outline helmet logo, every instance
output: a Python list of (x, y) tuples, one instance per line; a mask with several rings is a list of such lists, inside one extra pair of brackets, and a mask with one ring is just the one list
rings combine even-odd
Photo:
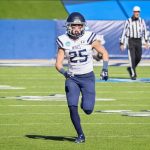
[(81, 24), (82, 23), (80, 19), (79, 18), (75, 18), (73, 23), (77, 24)]

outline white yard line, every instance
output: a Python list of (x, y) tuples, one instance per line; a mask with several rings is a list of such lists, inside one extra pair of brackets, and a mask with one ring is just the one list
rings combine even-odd
[[(88, 136), (87, 134), (86, 138), (150, 138), (150, 135), (90, 135)], [(24, 136), (26, 135), (24, 135), (20, 136), (22, 135), (9, 135), (7, 136), (0, 136), (0, 139), (17, 138), (28, 138)], [(52, 135), (43, 135), (44, 138), (44, 136), (49, 137), (47, 136), (53, 137)], [(54, 138), (56, 136), (56, 135), (55, 134)], [(59, 135), (57, 136), (58, 138), (59, 136)], [(61, 138), (62, 136), (63, 135), (60, 136)], [(36, 135), (35, 136), (36, 138)], [(38, 135), (37, 136), (38, 138)], [(65, 136), (64, 137), (65, 139)]]
[(0, 105), (0, 107), (66, 107), (67, 105), (68, 104), (64, 105), (58, 105), (60, 104), (56, 105)]
[[(148, 93), (149, 94), (150, 93), (147, 89), (147, 91), (107, 91), (109, 90), (105, 91), (98, 91), (95, 93), (117, 93), (118, 95), (118, 92), (121, 93)], [(38, 93), (42, 94), (40, 93), (48, 93), (49, 95), (50, 92), (49, 91), (45, 92), (40, 92), (42, 91), (37, 92), (25, 91), (20, 91), (22, 92), (18, 91), (10, 91), (6, 92), (8, 91), (3, 92), (5, 91), (0, 91), (0, 93), (36, 93), (34, 94)], [(54, 88), (49, 88), (54, 90), (52, 91), (51, 92), (56, 92)]]
[[(12, 116), (25, 115), (69, 115), (69, 111), (68, 113), (0, 113), (0, 116)], [(112, 114), (111, 112), (107, 113), (98, 113), (100, 112), (96, 113), (97, 112), (91, 114), (94, 115), (105, 115), (109, 114), (113, 115), (114, 114), (118, 114), (113, 112)], [(80, 113), (80, 115), (85, 115), (85, 113)]]
[(138, 137), (147, 138), (145, 137), (150, 138), (150, 135), (107, 135), (109, 136), (105, 135), (107, 136), (96, 135), (94, 136), (87, 136), (87, 138), (134, 138)]
[[(66, 107), (67, 105), (68, 104), (64, 105), (63, 105), (57, 104), (59, 105), (0, 105), (0, 107)], [(143, 104), (139, 105), (134, 105), (122, 104), (110, 105), (112, 104), (105, 105), (101, 104), (103, 105), (99, 104), (96, 104), (95, 107), (97, 106), (101, 106), (104, 107), (102, 106), (110, 107), (112, 106), (113, 107), (117, 106), (121, 106), (125, 107), (123, 106), (134, 107), (139, 107), (143, 106), (147, 107), (150, 106), (150, 105), (141, 105)], [(65, 102), (67, 101), (62, 101)]]
[[(136, 124), (136, 122), (134, 123), (130, 122), (132, 123), (127, 123), (119, 122), (121, 123), (117, 122), (119, 123), (113, 123), (109, 122), (111, 123), (107, 122), (109, 123), (82, 123), (80, 124), (87, 125), (150, 125), (150, 123), (137, 122)], [(18, 123), (12, 124), (6, 123), (8, 124), (0, 124), (0, 126), (31, 126), (34, 125), (32, 126), (39, 125), (64, 125), (64, 123)]]
[(116, 91), (110, 90), (112, 91), (106, 90), (108, 91), (98, 91), (95, 93), (150, 93), (149, 90), (145, 91), (140, 90), (138, 91), (122, 91), (118, 90), (120, 91)]
[(65, 115), (70, 113), (0, 113), (0, 116), (12, 116), (15, 115), (13, 116), (22, 115)]
[[(129, 110), (121, 110), (123, 111), (119, 110), (121, 111), (115, 110), (104, 110), (104, 112), (94, 112), (93, 115), (113, 115), (120, 114), (126, 116), (136, 116), (141, 117), (139, 116), (143, 117), (141, 116), (146, 117), (150, 117), (150, 112), (133, 112)], [(53, 113), (49, 112), (50, 113), (41, 113), (37, 112), (39, 113), (0, 113), (0, 116), (10, 116), (8, 117), (13, 116), (21, 116), (25, 115), (24, 116), (28, 115), (32, 116), (30, 115), (67, 115), (70, 113), (62, 113), (64, 112), (60, 113), (56, 113), (58, 112)], [(80, 111), (80, 115), (85, 115), (85, 113), (81, 112)]]

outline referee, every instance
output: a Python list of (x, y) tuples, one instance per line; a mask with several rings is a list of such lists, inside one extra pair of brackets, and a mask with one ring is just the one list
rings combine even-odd
[(140, 11), (141, 11), (140, 7), (136, 6), (133, 9), (133, 16), (126, 21), (125, 24), (120, 40), (120, 48), (123, 52), (125, 50), (125, 46), (127, 43), (128, 49), (128, 54), (130, 65), (127, 69), (132, 80), (136, 80), (137, 75), (136, 72), (136, 68), (139, 63), (141, 59), (142, 53), (142, 41), (144, 38), (145, 43), (144, 45), (147, 50), (148, 48), (148, 39), (146, 26), (145, 22), (140, 16)]

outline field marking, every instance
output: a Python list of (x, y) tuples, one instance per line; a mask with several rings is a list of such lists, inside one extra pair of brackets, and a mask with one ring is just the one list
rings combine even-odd
[[(0, 107), (66, 107), (69, 105), (65, 104), (67, 105), (63, 105), (57, 104), (59, 105), (0, 105)], [(112, 105), (111, 104), (109, 105), (110, 104), (106, 105), (101, 104), (103, 105), (99, 104), (96, 104), (95, 107), (98, 106), (102, 106), (102, 107), (106, 106), (107, 107), (112, 107), (110, 106), (114, 107), (117, 106), (121, 106), (125, 107), (123, 106), (132, 107), (137, 107), (146, 106), (146, 107), (150, 106), (150, 105), (134, 105), (120, 104)], [(62, 101), (65, 102), (67, 101)]]
[[(130, 98), (124, 97), (115, 98), (113, 99), (120, 100), (137, 100), (135, 101), (140, 100), (141, 102), (141, 97), (140, 99), (138, 95), (137, 97), (135, 96), (133, 97), (128, 97)], [(14, 97), (13, 95), (13, 97), (1, 96), (0, 95), (0, 99), (11, 99), (16, 99), (16, 95), (15, 98)], [(147, 95), (146, 97), (142, 96), (142, 101), (145, 100), (149, 100), (150, 99)], [(63, 100), (57, 99), (57, 101), (64, 101), (65, 103), (65, 100)], [(50, 102), (56, 101), (54, 99), (53, 101)], [(11, 92), (6, 92), (9, 93)], [(4, 93), (4, 92), (3, 91), (3, 93)], [(16, 91), (16, 93), (17, 93), (17, 92)], [(48, 94), (49, 94), (49, 93), (48, 92)], [(109, 99), (109, 98), (108, 97), (108, 99)]]
[[(23, 96), (9, 97), (0, 97), (0, 99), (14, 99), (28, 101), (66, 101), (66, 95), (64, 94), (52, 94), (48, 96)], [(117, 99), (107, 98), (96, 98), (96, 101), (114, 101)], [(79, 98), (81, 99), (81, 95)]]
[[(148, 112), (133, 112), (128, 110), (120, 111), (113, 110), (111, 113), (110, 110), (107, 112), (94, 112), (93, 115), (111, 115), (109, 114), (113, 115), (120, 114), (124, 116), (130, 116), (137, 117), (135, 116), (140, 117), (150, 117), (150, 113)], [(0, 116), (15, 116), (30, 115), (69, 115), (69, 111), (68, 113), (53, 113), (49, 112), (51, 113), (0, 113)], [(85, 115), (85, 113), (80, 112), (79, 114), (81, 115)], [(130, 114), (128, 113), (131, 112)]]
[[(150, 93), (149, 91), (119, 91), (119, 93)], [(27, 92), (21, 91), (21, 93), (29, 93), (27, 94), (32, 93), (36, 93), (34, 94), (41, 93), (45, 93), (49, 94), (50, 92), (49, 91), (45, 92), (40, 92), (42, 91), (37, 92), (25, 91)], [(98, 91), (95, 93), (118, 93), (118, 91), (110, 91), (106, 90), (108, 91)], [(10, 91), (8, 92), (0, 91), (0, 93), (20, 93), (20, 91)], [(52, 92), (56, 92), (54, 89)], [(50, 89), (52, 89), (51, 87)]]
[(114, 90), (110, 91), (106, 90), (108, 91), (98, 91), (95, 93), (116, 93), (114, 92), (119, 93), (117, 92), (122, 93), (150, 93), (149, 91), (112, 91)]
[[(107, 122), (109, 123), (80, 123), (83, 125), (150, 125), (150, 123), (146, 123), (140, 122), (142, 123), (138, 122), (137, 123), (135, 122), (136, 123), (129, 122), (131, 123), (122, 123), (124, 122), (120, 123), (122, 122), (118, 123), (120, 122), (116, 123), (111, 123)], [(38, 125), (64, 125), (64, 123), (22, 123), (18, 124), (20, 123), (10, 124), (6, 123), (8, 124), (0, 124), (0, 126), (30, 126), (35, 125), (33, 126)]]
[[(105, 136), (101, 135), (92, 135), (94, 136), (90, 135), (88, 136), (87, 134), (86, 138), (149, 138), (150, 136), (150, 135), (103, 135)], [(8, 136), (0, 136), (0, 139), (4, 139), (7, 138), (5, 139), (10, 138), (28, 138), (24, 136), (26, 135), (19, 136), (21, 135), (10, 135)], [(50, 137), (53, 135), (45, 135), (46, 137), (50, 136)], [(57, 137), (61, 136), (59, 137), (62, 137), (62, 135), (58, 135), (60, 136), (57, 136)], [(53, 136), (55, 137), (57, 135)]]
[[(0, 113), (0, 116), (11, 116), (24, 115), (69, 115), (69, 111), (68, 113)], [(110, 114), (118, 114), (116, 113), (110, 113), (112, 112), (108, 113), (98, 113), (94, 112), (96, 113), (92, 113), (92, 115), (103, 115), (107, 114), (105, 115)], [(85, 113), (79, 112), (80, 115), (85, 115)]]
[(0, 85), (0, 90), (13, 90), (11, 89), (15, 90), (16, 88), (16, 90), (21, 89), (27, 89), (23, 87), (18, 87), (7, 85)]
[(149, 138), (150, 136), (150, 135), (112, 135), (104, 136), (100, 136), (94, 135), (96, 136), (85, 136), (88, 138), (132, 138), (141, 137), (145, 137)]
[(6, 116), (4, 115), (9, 116), (11, 116), (16, 115), (14, 116), (19, 115), (65, 115), (70, 113), (0, 113), (0, 116)]

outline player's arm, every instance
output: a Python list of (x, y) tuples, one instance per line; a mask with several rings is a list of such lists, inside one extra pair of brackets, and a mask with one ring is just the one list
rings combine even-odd
[(65, 69), (64, 70), (63, 65), (64, 55), (65, 57), (64, 49), (60, 48), (58, 50), (56, 61), (55, 66), (58, 71), (59, 72), (65, 76), (67, 79), (69, 76), (69, 75)]
[(97, 40), (92, 43), (92, 48), (96, 49), (96, 51), (102, 54), (103, 61), (108, 61), (109, 60), (109, 56), (107, 50), (103, 47), (105, 46), (102, 46), (100, 41)]
[(58, 51), (57, 55), (56, 62), (55, 66), (58, 71), (59, 72), (65, 76), (66, 74), (66, 72), (64, 68), (63, 67), (63, 62), (65, 54), (63, 49), (61, 48), (59, 48)]
[(103, 66), (102, 70), (100, 74), (101, 79), (106, 81), (107, 79), (108, 81), (108, 66), (109, 56), (107, 50), (103, 47), (105, 46), (102, 46), (100, 42), (97, 40), (95, 40), (92, 44), (92, 48), (96, 49), (97, 51), (98, 52), (102, 54), (103, 62)]
[(64, 57), (65, 53), (64, 55), (64, 50), (60, 48), (59, 47), (57, 55), (56, 62), (55, 66), (58, 71), (62, 70), (60, 69), (63, 68), (63, 63)]

